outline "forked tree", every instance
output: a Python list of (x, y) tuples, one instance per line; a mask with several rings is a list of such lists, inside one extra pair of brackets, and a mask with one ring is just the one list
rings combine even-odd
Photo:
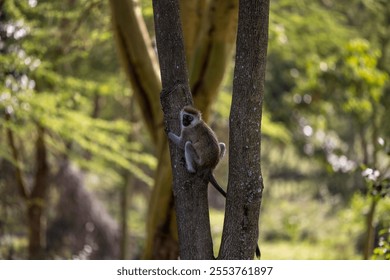
[[(157, 55), (152, 44), (152, 37), (148, 34), (147, 22), (142, 15), (138, 0), (110, 0), (113, 29), (116, 39), (121, 61), (128, 79), (131, 85), (133, 94), (142, 114), (142, 118), (152, 141), (158, 161), (158, 165), (154, 176), (155, 180), (150, 199), (147, 217), (146, 240), (142, 258), (147, 259), (177, 259), (178, 253), (177, 229), (172, 191), (172, 176), (168, 144), (163, 127), (163, 115), (161, 110), (159, 94), (161, 90), (160, 72)], [(207, 121), (211, 106), (217, 95), (233, 51), (237, 26), (238, 8), (238, 0), (201, 0), (197, 1), (179, 0), (185, 50), (190, 79), (191, 93), (197, 108), (202, 111), (203, 118)]]
[[(230, 131), (229, 138), (229, 172), (225, 218), (221, 246), (217, 259), (253, 259), (258, 237), (258, 226), (263, 187), (263, 182), (260, 164), (261, 132), (262, 100), (263, 100), (268, 34), (269, 0), (240, 0), (233, 86), (233, 96), (229, 122)], [(153, 0), (156, 37), (162, 84), (161, 103), (164, 114), (165, 131), (180, 134), (179, 112), (184, 106), (193, 104), (187, 70), (178, 0)], [(214, 259), (210, 225), (207, 195), (208, 182), (203, 177), (191, 174), (185, 168), (183, 151), (170, 142), (170, 151), (173, 176), (173, 188), (179, 239), (179, 254), (181, 259)]]

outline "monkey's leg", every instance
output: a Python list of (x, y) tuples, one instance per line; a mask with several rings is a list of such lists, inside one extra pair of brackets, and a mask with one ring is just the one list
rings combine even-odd
[(224, 156), (226, 151), (226, 145), (222, 142), (219, 143), (220, 151), (220, 158), (221, 160)]
[(187, 141), (185, 145), (185, 157), (187, 169), (190, 173), (195, 173), (196, 171), (195, 166), (196, 168), (196, 164), (199, 162), (199, 158), (191, 142), (189, 141)]

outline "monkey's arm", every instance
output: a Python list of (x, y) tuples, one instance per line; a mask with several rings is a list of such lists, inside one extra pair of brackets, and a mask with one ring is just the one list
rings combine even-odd
[(171, 132), (168, 133), (168, 138), (172, 141), (182, 149), (184, 149), (184, 146), (182, 142), (182, 138), (179, 136), (178, 136)]

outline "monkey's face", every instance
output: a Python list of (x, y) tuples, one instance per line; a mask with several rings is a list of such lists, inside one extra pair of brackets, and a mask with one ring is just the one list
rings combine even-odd
[(181, 110), (180, 114), (181, 128), (191, 128), (197, 125), (201, 120), (201, 115), (199, 111), (191, 106), (186, 106)]
[(182, 123), (183, 127), (187, 127), (191, 125), (191, 124), (194, 120), (194, 116), (189, 114), (184, 113), (182, 116)]

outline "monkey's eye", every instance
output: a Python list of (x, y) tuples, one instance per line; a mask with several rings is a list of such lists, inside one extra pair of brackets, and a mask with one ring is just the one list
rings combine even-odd
[(191, 124), (194, 119), (195, 118), (191, 115), (189, 115), (185, 114), (184, 116), (183, 114), (183, 121), (182, 119), (183, 126), (187, 127), (188, 126)]

